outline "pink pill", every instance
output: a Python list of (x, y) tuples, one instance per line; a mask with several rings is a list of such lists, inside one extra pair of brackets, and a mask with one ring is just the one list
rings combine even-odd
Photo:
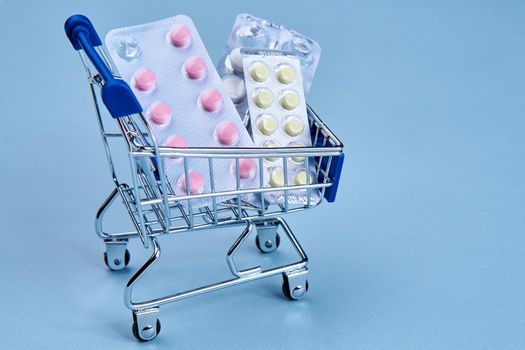
[(154, 72), (150, 70), (143, 68), (139, 68), (135, 73), (133, 77), (134, 85), (136, 88), (142, 91), (148, 91), (152, 90), (155, 86), (156, 82), (156, 76)]
[[(188, 143), (186, 139), (181, 136), (176, 135), (172, 135), (167, 138), (164, 144), (164, 146), (174, 148), (184, 148), (188, 147)], [(170, 157), (170, 158), (179, 162), (184, 158), (181, 157)]]
[(185, 47), (189, 44), (191, 37), (189, 30), (185, 27), (181, 25), (174, 25), (170, 31), (169, 36), (172, 45), (176, 47)]
[[(195, 171), (190, 171), (189, 174), (189, 184), (190, 194), (199, 194), (203, 192), (204, 188), (204, 181), (203, 177), (197, 172)], [(187, 193), (187, 189), (186, 178), (184, 174), (181, 178), (180, 183), (180, 189), (185, 193)]]
[(187, 73), (188, 78), (193, 79), (200, 79), (205, 76), (206, 72), (206, 65), (203, 59), (199, 57), (191, 57), (186, 60), (185, 65), (186, 75)]
[(169, 123), (171, 119), (173, 113), (171, 108), (168, 104), (161, 102), (154, 102), (149, 109), (150, 120), (154, 123), (160, 125), (165, 125)]
[[(241, 158), (243, 159), (239, 159), (239, 175), (240, 179), (251, 179), (255, 175), (256, 167), (255, 162), (253, 159), (247, 158)], [(236, 169), (236, 165), (234, 161), (234, 169)]]
[(236, 144), (238, 140), (239, 133), (237, 127), (233, 122), (229, 122), (225, 121), (217, 125), (215, 130), (216, 134), (218, 140), (221, 144), (230, 146)]
[(164, 145), (167, 147), (179, 148), (183, 148), (188, 147), (188, 144), (186, 139), (181, 136), (173, 135), (169, 137), (168, 137)]
[(222, 98), (220, 92), (217, 90), (212, 88), (208, 88), (203, 91), (200, 95), (200, 102), (205, 111), (212, 112), (216, 111), (221, 107), (222, 103)]

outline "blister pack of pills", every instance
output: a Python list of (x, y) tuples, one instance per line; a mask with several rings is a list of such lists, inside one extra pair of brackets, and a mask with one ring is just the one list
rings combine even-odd
[[(146, 118), (158, 144), (167, 147), (253, 147), (253, 142), (237, 113), (231, 101), (191, 19), (186, 16), (180, 15), (151, 23), (116, 29), (109, 32), (106, 37), (106, 45), (115, 64), (122, 78), (129, 83), (145, 111)], [(188, 158), (189, 181), (186, 181), (184, 174), (184, 162), (179, 158), (166, 159), (166, 175), (176, 195), (211, 193), (210, 173), (208, 159)], [(218, 159), (213, 161), (214, 175), (213, 187), (216, 192), (237, 189), (234, 159)], [(239, 164), (241, 188), (251, 188), (257, 171), (257, 163), (250, 159), (243, 159)], [(208, 205), (210, 201), (194, 201), (195, 206)]]
[[(312, 145), (307, 114), (306, 103), (303, 88), (303, 79), (299, 60), (294, 54), (276, 50), (254, 49), (242, 48), (241, 53), (244, 72), (252, 136), (256, 146), (272, 148), (279, 147), (303, 147)], [(313, 165), (308, 165), (308, 159), (304, 157), (293, 157), (288, 159), (285, 171), (282, 158), (275, 158), (269, 157), (264, 160), (264, 184), (268, 187), (281, 187), (287, 185), (305, 185), (314, 181)], [(295, 203), (302, 203), (306, 201), (306, 190), (297, 190), (289, 192), (289, 201)], [(270, 203), (283, 201), (283, 192), (269, 192), (265, 199)], [(314, 201), (319, 200), (317, 191), (313, 197)]]
[(295, 31), (278, 24), (246, 14), (239, 14), (228, 37), (224, 52), (217, 65), (218, 72), (223, 79), (229, 93), (241, 116), (245, 115), (247, 108), (246, 94), (242, 83), (243, 75), (243, 66), (240, 48), (258, 48), (283, 50), (292, 52), (300, 59), (305, 94), (309, 92), (320, 59), (321, 47), (317, 42)]

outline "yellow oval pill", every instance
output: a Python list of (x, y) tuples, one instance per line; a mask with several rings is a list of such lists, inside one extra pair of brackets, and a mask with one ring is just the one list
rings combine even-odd
[(266, 65), (257, 62), (251, 67), (250, 72), (250, 76), (257, 82), (262, 82), (266, 80), (267, 79), (269, 75), (269, 71)]
[(288, 118), (288, 119), (285, 123), (284, 128), (285, 132), (290, 136), (294, 137), (302, 133), (304, 129), (304, 123), (299, 118), (293, 117), (292, 118)]
[(287, 91), (289, 92), (284, 93), (281, 98), (281, 106), (287, 110), (291, 110), (297, 107), (300, 101), (298, 94), (292, 91)]
[(295, 70), (293, 67), (289, 66), (284, 66), (278, 71), (277, 76), (278, 81), (284, 84), (288, 84), (292, 83), (295, 79), (296, 73), (295, 75)]
[(273, 102), (273, 96), (271, 92), (266, 89), (262, 89), (257, 92), (253, 98), (254, 103), (260, 108), (266, 108), (270, 106)]
[[(305, 147), (305, 144), (299, 141), (293, 141), (295, 142), (290, 142), (288, 145), (288, 147)], [(296, 163), (300, 163), (304, 161), (305, 159), (305, 157), (299, 156), (295, 156), (297, 157), (292, 157), (291, 160)]]
[(269, 136), (271, 135), (277, 130), (278, 126), (277, 122), (273, 116), (268, 114), (265, 114), (260, 117), (260, 119), (258, 123), (258, 128), (263, 135)]
[[(307, 173), (305, 170), (301, 170), (295, 175), (294, 180), (295, 185), (305, 185), (308, 183), (307, 178)], [(309, 182), (310, 184), (312, 183), (312, 179), (310, 176), (310, 180)]]
[[(263, 143), (263, 147), (268, 148), (275, 148), (280, 147), (280, 144), (277, 142), (272, 140), (268, 140)], [(277, 160), (279, 158), (270, 157), (266, 157), (265, 160), (272, 162)]]
[(280, 168), (275, 168), (271, 171), (270, 176), (269, 183), (271, 187), (280, 187), (284, 186), (284, 173), (282, 169)]
[(291, 158), (293, 162), (300, 163), (304, 161), (305, 159), (305, 157), (293, 157)]

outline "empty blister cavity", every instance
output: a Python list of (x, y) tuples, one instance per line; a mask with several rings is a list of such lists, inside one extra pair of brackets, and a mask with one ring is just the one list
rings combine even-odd
[[(146, 119), (157, 144), (169, 148), (176, 154), (175, 148), (200, 147), (255, 147), (226, 90), (214, 66), (191, 19), (186, 16), (176, 16), (155, 22), (112, 30), (106, 37), (106, 46), (122, 78), (132, 86), (138, 100), (146, 112)], [(231, 159), (213, 159), (213, 173), (207, 158), (175, 156), (157, 159), (158, 164), (164, 159), (166, 177), (177, 197), (187, 195), (186, 179), (182, 180), (187, 170), (191, 170), (188, 176), (190, 194), (209, 193), (213, 191), (226, 192), (237, 189), (237, 181), (231, 174)], [(133, 38), (141, 53), (131, 60), (121, 59), (122, 43), (127, 38)], [(191, 199), (191, 206), (196, 207), (212, 204), (212, 198)], [(255, 180), (241, 178), (241, 188), (254, 188), (258, 185)], [(233, 198), (227, 195), (215, 197), (218, 202)], [(181, 205), (186, 206), (190, 205), (190, 201), (182, 201)]]
[(241, 21), (235, 29), (233, 37), (240, 47), (265, 47), (267, 43), (268, 39), (268, 34), (266, 28), (263, 23), (254, 18), (250, 16)]
[(308, 66), (312, 64), (314, 59), (312, 52), (313, 50), (314, 42), (310, 39), (303, 36), (297, 34), (293, 34), (293, 36), (290, 42), (290, 49), (299, 57), (302, 66)]
[(141, 54), (141, 49), (137, 42), (132, 37), (126, 37), (121, 39), (118, 45), (117, 52), (118, 56), (123, 59), (130, 62), (135, 60), (139, 58)]

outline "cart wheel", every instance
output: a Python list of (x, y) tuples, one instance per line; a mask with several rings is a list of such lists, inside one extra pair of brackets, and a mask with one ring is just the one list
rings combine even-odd
[[(152, 340), (156, 338), (160, 332), (161, 328), (161, 324), (159, 319), (157, 319), (156, 323), (156, 327), (155, 331), (152, 335), (147, 338), (142, 337), (139, 332), (138, 327), (138, 325), (136, 321), (133, 322), (132, 329), (133, 334), (138, 341), (142, 342), (146, 342)], [(142, 334), (147, 333), (151, 330), (144, 330), (143, 329)]]
[(261, 247), (260, 238), (259, 240), (259, 235), (256, 235), (256, 242), (255, 242), (258, 249), (263, 253), (269, 253), (275, 251), (280, 245), (280, 236), (277, 232), (275, 239), (275, 242), (269, 241), (265, 242), (265, 243), (264, 247)]
[(108, 262), (108, 257), (107, 252), (104, 252), (104, 261), (107, 267), (111, 270), (116, 271), (121, 270), (128, 266), (130, 259), (130, 253), (128, 249), (125, 250), (123, 265), (121, 260), (117, 258), (115, 258), (113, 262), (115, 266), (115, 267), (110, 266)]
[(282, 290), (285, 297), (289, 298), (288, 299), (293, 301), (302, 299), (306, 294), (308, 292), (309, 286), (308, 280), (306, 280), (305, 285), (306, 286), (296, 286), (294, 287), (292, 292), (290, 291), (290, 287), (289, 282), (287, 277), (283, 276)]

